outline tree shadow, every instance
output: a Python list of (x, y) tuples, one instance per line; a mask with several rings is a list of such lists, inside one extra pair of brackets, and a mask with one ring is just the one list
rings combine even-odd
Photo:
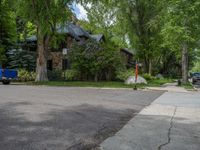
[(70, 150), (85, 150), (94, 149), (99, 146), (100, 143), (107, 138), (113, 135), (123, 127), (137, 112), (134, 110), (127, 109), (127, 110), (114, 109), (110, 109), (100, 106), (94, 106), (85, 104), (77, 106), (68, 107), (64, 110), (54, 110), (42, 115), (43, 120), (36, 122), (27, 119), (22, 115), (23, 113), (16, 110), (15, 107), (19, 105), (23, 105), (27, 106), (32, 104), (23, 102), (21, 103), (8, 103), (0, 108), (0, 145), (1, 149), (10, 150), (8, 149), (16, 150), (20, 150), (24, 149), (29, 150)]

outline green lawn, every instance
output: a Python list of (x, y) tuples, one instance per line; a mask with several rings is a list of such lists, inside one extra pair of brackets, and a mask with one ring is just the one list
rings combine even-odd
[(167, 83), (171, 83), (175, 82), (174, 79), (171, 79), (165, 78), (163, 79), (155, 79), (148, 81), (148, 85), (146, 86), (153, 87), (158, 87), (163, 85)]
[(192, 84), (188, 82), (189, 83), (183, 84), (180, 86), (183, 87), (187, 90), (191, 90), (195, 88), (193, 86)]
[(97, 82), (81, 81), (49, 81), (47, 82), (35, 82), (29, 83), (27, 84), (40, 85), (55, 86), (59, 86), (76, 87), (101, 87), (118, 88), (131, 88), (134, 86), (132, 85), (126, 85), (122, 82), (108, 81), (110, 82)]
[[(46, 82), (30, 82), (26, 84), (31, 85), (39, 85), (54, 86), (58, 86), (75, 87), (91, 87), (108, 88), (133, 88), (136, 86), (134, 85), (128, 85), (124, 84), (124, 82), (111, 81), (105, 82), (97, 82), (79, 81), (50, 81)], [(154, 86), (158, 87), (166, 83), (173, 82), (173, 80), (169, 79), (157, 79), (149, 81), (147, 85), (143, 84), (137, 84), (137, 87), (140, 88), (144, 88), (150, 86)]]

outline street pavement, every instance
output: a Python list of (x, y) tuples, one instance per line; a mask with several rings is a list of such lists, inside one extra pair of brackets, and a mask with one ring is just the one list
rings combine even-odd
[(108, 138), (103, 142), (101, 143), (100, 148), (102, 150), (200, 150), (200, 92), (180, 92), (182, 93), (174, 92), (167, 92), (156, 100), (149, 106), (145, 108), (136, 116), (132, 119), (118, 132), (112, 137)]
[[(0, 150), (84, 150), (97, 149), (102, 142), (108, 138), (114, 136), (128, 121), (133, 122), (131, 119), (139, 113), (144, 108), (148, 106), (157, 98), (163, 94), (163, 92), (157, 91), (145, 91), (121, 90), (86, 88), (76, 88), (35, 86), (13, 85), (0, 85)], [(168, 118), (170, 118), (175, 108), (170, 106), (169, 111), (165, 117), (165, 122), (161, 123), (168, 127)], [(153, 120), (154, 116), (152, 110), (152, 117), (149, 123), (153, 123), (157, 120)], [(163, 132), (163, 137), (167, 136)], [(156, 111), (161, 109), (159, 106)], [(142, 112), (145, 113), (149, 108)], [(139, 130), (136, 134), (140, 135)], [(128, 133), (134, 133), (132, 130)], [(194, 135), (198, 137), (198, 133)], [(107, 141), (102, 145), (106, 145)]]

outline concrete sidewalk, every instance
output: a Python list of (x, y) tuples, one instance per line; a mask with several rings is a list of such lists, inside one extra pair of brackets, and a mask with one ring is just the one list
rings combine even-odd
[(178, 84), (176, 82), (174, 83), (169, 83), (165, 84), (161, 87), (147, 87), (147, 89), (152, 90), (156, 90), (161, 91), (159, 90), (170, 92), (185, 92), (183, 93), (188, 92), (190, 91), (187, 91), (184, 87), (180, 87), (176, 85)]
[(149, 106), (144, 109), (126, 125), (114, 136), (109, 138), (102, 143), (100, 149), (105, 150), (200, 150), (200, 93), (196, 92), (185, 93), (181, 93), (167, 92), (160, 97)]

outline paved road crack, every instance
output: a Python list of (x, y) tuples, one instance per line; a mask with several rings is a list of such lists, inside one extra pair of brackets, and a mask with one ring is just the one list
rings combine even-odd
[(170, 128), (168, 130), (168, 135), (167, 133), (168, 138), (167, 142), (166, 142), (162, 144), (158, 147), (158, 150), (162, 150), (162, 148), (169, 144), (170, 144), (171, 140), (171, 131), (173, 127), (173, 121), (177, 111), (177, 107), (175, 107), (173, 114), (170, 121)]

